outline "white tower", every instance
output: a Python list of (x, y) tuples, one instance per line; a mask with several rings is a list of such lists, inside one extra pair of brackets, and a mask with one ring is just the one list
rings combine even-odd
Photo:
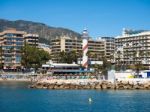
[(87, 29), (84, 29), (82, 33), (82, 40), (83, 38), (82, 43), (83, 56), (82, 59), (82, 66), (87, 69), (88, 67), (88, 58), (87, 54), (88, 50), (88, 38), (89, 38)]

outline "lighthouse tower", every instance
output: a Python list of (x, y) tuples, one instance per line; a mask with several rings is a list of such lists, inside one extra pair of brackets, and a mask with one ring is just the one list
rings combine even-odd
[(83, 56), (82, 59), (82, 66), (87, 69), (88, 67), (88, 58), (87, 54), (88, 50), (88, 38), (89, 38), (87, 29), (85, 28), (82, 33), (82, 40), (83, 38), (82, 43)]

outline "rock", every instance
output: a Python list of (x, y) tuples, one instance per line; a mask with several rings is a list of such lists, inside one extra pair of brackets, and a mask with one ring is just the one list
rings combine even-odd
[(44, 87), (42, 85), (38, 85), (37, 84), (36, 88), (40, 89)]
[(102, 84), (102, 89), (107, 89), (107, 85), (106, 84)]
[(85, 85), (84, 88), (86, 89), (90, 89), (91, 88), (90, 85)]
[(129, 84), (129, 81), (122, 81), (122, 84), (125, 85)]
[(44, 86), (41, 88), (46, 89), (48, 88)]
[(101, 84), (97, 84), (96, 86), (95, 84), (95, 89), (102, 89)]
[(56, 89), (60, 89), (60, 86), (56, 84), (56, 86), (55, 84), (53, 88)]
[(51, 84), (46, 88), (50, 89), (54, 89), (55, 84)]
[(90, 87), (91, 89), (95, 89), (96, 85), (93, 83)]
[(124, 88), (124, 86), (122, 85), (121, 86), (120, 85), (118, 89), (120, 90), (123, 90)]
[(133, 88), (135, 89), (139, 89), (141, 88), (137, 85), (134, 85)]
[(36, 88), (36, 85), (34, 84), (32, 85), (27, 86), (30, 88)]
[(134, 85), (133, 81), (129, 81), (129, 85)]
[(49, 82), (36, 82), (29, 86), (31, 88), (35, 88), (52, 89), (132, 89), (130, 90), (135, 89), (145, 89), (150, 90), (150, 82), (146, 81), (148, 82), (137, 81), (133, 82), (135, 81), (116, 81), (116, 83), (115, 84), (108, 81), (96, 81), (90, 80), (89, 82), (85, 80), (84, 82), (82, 79), (82, 82), (77, 81), (77, 82), (74, 81), (72, 82), (68, 80), (64, 81), (59, 80), (55, 81), (57, 80), (53, 80)]
[(126, 85), (125, 84), (124, 89), (133, 89), (131, 85)]
[(144, 85), (144, 89), (146, 89), (150, 90), (150, 83), (145, 83)]
[(64, 89), (64, 85), (63, 84), (59, 86), (59, 89)]
[(64, 87), (64, 89), (69, 89), (69, 85), (67, 84), (65, 84)]

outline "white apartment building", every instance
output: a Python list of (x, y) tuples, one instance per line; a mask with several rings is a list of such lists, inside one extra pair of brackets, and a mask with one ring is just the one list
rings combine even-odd
[(122, 34), (121, 36), (117, 36), (115, 40), (116, 47), (115, 52), (115, 60), (117, 64), (123, 64), (128, 65), (141, 64), (146, 66), (150, 66), (150, 31), (146, 31), (138, 30), (137, 31), (129, 30), (124, 29)]

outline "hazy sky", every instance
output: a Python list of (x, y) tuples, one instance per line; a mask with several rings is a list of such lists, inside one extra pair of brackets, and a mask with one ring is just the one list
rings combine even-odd
[(61, 27), (63, 27), (71, 29), (80, 33), (84, 29), (82, 28), (87, 27), (90, 33), (90, 36), (96, 37), (101, 36), (116, 36), (121, 34), (123, 28), (141, 29), (150, 30), (150, 0), (0, 0), (0, 18), (12, 20), (17, 20), (19, 19), (28, 20), (32, 21), (45, 23), (50, 26)]

